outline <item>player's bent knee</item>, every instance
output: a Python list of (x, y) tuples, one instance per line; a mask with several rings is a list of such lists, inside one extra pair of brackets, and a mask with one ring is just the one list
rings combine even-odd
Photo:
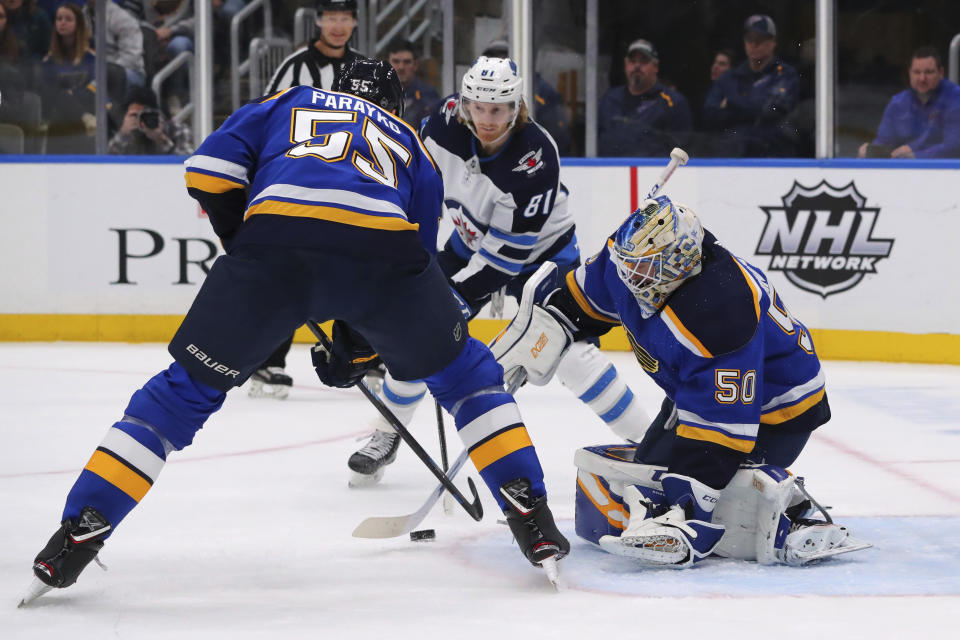
[(174, 361), (168, 369), (154, 376), (140, 389), (134, 393), (124, 413), (152, 426), (157, 433), (179, 450), (189, 445), (208, 417), (220, 408), (226, 396), (225, 392), (213, 388), (192, 378), (182, 366)]
[(455, 360), (442, 370), (423, 379), (432, 394), (450, 414), (456, 416), (456, 405), (469, 396), (485, 389), (496, 389), (502, 392), (503, 382), (503, 369), (494, 359), (488, 348), (476, 339), (471, 337)]

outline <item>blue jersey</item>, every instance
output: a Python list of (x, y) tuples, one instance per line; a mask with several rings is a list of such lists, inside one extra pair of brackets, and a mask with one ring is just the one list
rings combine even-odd
[(703, 270), (675, 290), (659, 313), (645, 319), (633, 295), (619, 277), (609, 247), (567, 276), (566, 286), (586, 323), (599, 327), (623, 326), (640, 365), (677, 405), (677, 438), (711, 447), (730, 476), (754, 446), (761, 425), (807, 432), (822, 424), (826, 405), (824, 376), (807, 328), (790, 314), (762, 270), (731, 254), (707, 231), (703, 246)]
[(215, 229), (227, 248), (241, 244), (270, 244), (305, 248), (329, 246), (337, 243), (337, 230), (341, 225), (391, 231), (419, 230), (424, 247), (434, 253), (443, 190), (441, 179), (430, 155), (423, 146), (414, 130), (399, 118), (367, 101), (351, 95), (299, 86), (243, 106), (203, 142), (194, 155), (185, 162), (187, 189), (205, 208)]
[(944, 78), (932, 92), (927, 102), (921, 102), (915, 91), (909, 89), (895, 95), (886, 107), (874, 143), (894, 146), (909, 145), (917, 158), (943, 158), (960, 157), (960, 86)]

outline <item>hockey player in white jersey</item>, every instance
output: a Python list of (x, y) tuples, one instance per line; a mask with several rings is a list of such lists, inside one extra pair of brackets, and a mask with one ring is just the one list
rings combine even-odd
[[(419, 133), (442, 173), (444, 186), (444, 211), (455, 229), (437, 258), (466, 317), (471, 318), (499, 291), (519, 299), (524, 282), (547, 260), (558, 264), (561, 273), (572, 272), (580, 263), (574, 220), (567, 207), (568, 191), (560, 181), (557, 146), (546, 130), (530, 119), (528, 109), (522, 98), (523, 83), (515, 63), (508, 58), (480, 57), (464, 76), (459, 94), (450, 95), (424, 122)], [(626, 440), (639, 439), (650, 420), (608, 359), (589, 341), (574, 343), (561, 365), (557, 377), (576, 396), (586, 403), (618, 436)], [(379, 481), (385, 465), (394, 461), (400, 440), (382, 420), (368, 443), (352, 455), (348, 463), (352, 471), (351, 486), (361, 486)], [(399, 382), (387, 375), (379, 395), (405, 425), (409, 423), (427, 388), (420, 382)]]

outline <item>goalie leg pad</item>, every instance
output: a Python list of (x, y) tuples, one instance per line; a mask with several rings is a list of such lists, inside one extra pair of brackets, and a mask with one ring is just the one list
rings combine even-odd
[(639, 441), (651, 420), (630, 389), (619, 375), (613, 364), (592, 344), (585, 342), (575, 342), (567, 350), (559, 362), (556, 374), (561, 383), (592, 409), (611, 429), (615, 434), (628, 441)]

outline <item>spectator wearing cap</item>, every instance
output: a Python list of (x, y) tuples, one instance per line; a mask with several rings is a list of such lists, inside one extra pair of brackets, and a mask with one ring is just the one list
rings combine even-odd
[(440, 101), (440, 97), (437, 91), (419, 78), (417, 74), (418, 68), (418, 57), (415, 45), (407, 40), (395, 40), (387, 49), (388, 61), (395, 70), (404, 90), (405, 105), (403, 119), (416, 129), (421, 122)]
[(859, 157), (926, 158), (960, 158), (960, 86), (944, 78), (944, 69), (939, 53), (932, 47), (922, 47), (913, 53), (909, 73), (910, 88), (894, 95), (885, 109), (876, 137), (872, 143), (864, 143), (859, 150)]
[(704, 121), (708, 129), (723, 132), (723, 146), (730, 155), (749, 157), (792, 156), (795, 151), (795, 132), (790, 131), (785, 119), (798, 102), (799, 80), (796, 70), (774, 54), (777, 42), (775, 22), (767, 15), (752, 15), (745, 21), (743, 33), (746, 61), (719, 77), (708, 94), (704, 108)]
[(357, 0), (318, 0), (316, 24), (319, 31), (319, 37), (309, 45), (299, 49), (282, 61), (275, 71), (268, 85), (266, 94), (270, 95), (280, 90), (301, 85), (310, 85), (320, 89), (330, 89), (337, 74), (349, 63), (362, 56), (348, 46), (357, 24)]
[[(570, 155), (572, 140), (569, 114), (561, 96), (553, 86), (543, 78), (539, 72), (534, 73), (534, 104), (533, 117), (535, 121), (548, 131), (556, 144), (560, 156)], [(481, 54), (486, 57), (509, 58), (509, 43), (503, 39), (498, 39), (490, 42)]]
[(685, 96), (659, 82), (659, 55), (650, 41), (639, 39), (630, 44), (624, 59), (624, 69), (627, 81), (626, 85), (610, 88), (601, 98), (598, 110), (598, 151), (600, 156), (631, 156), (650, 157), (667, 155), (673, 147), (683, 145), (687, 140), (691, 127), (691, 113)]

